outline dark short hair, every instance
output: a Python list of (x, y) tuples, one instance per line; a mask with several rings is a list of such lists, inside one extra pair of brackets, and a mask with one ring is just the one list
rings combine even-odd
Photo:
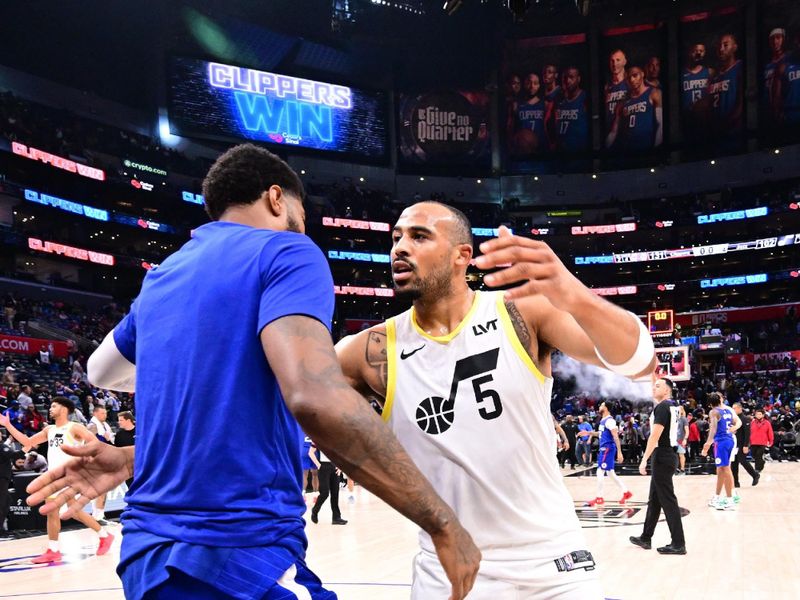
[(93, 412), (96, 412), (100, 410), (106, 410), (106, 407), (101, 405), (98, 405), (94, 406)]
[(432, 200), (418, 202), (417, 204), (431, 204), (443, 207), (449, 211), (455, 219), (455, 226), (453, 230), (453, 236), (450, 241), (454, 244), (466, 244), (473, 245), (473, 238), (471, 224), (467, 216), (462, 211), (457, 208), (447, 204)]
[(714, 407), (721, 405), (722, 401), (722, 396), (718, 393), (714, 392), (714, 393), (709, 394), (708, 398), (711, 406)]
[(265, 191), (274, 185), (280, 186), (285, 192), (293, 195), (302, 201), (305, 194), (303, 185), (299, 177), (283, 159), (265, 149), (252, 144), (242, 144), (233, 147), (221, 155), (211, 167), (202, 185), (206, 211), (212, 220), (218, 220), (227, 209), (233, 206), (245, 206), (255, 203)]
[(761, 412), (761, 413), (765, 413), (765, 410), (762, 408), (756, 408), (754, 412), (756, 413)]
[(75, 410), (75, 405), (70, 400), (63, 396), (56, 396), (52, 399), (52, 403), (58, 404), (63, 406), (68, 409), (69, 414), (72, 414)]
[(132, 412), (128, 411), (123, 411), (118, 414), (118, 418), (123, 418), (130, 421), (135, 423), (135, 420), (133, 415)]
[(609, 414), (614, 415), (618, 412), (618, 408), (617, 403), (612, 400), (605, 400), (601, 403), (605, 405), (609, 412)]
[(665, 377), (661, 377), (660, 380), (664, 381), (667, 386), (669, 387), (670, 391), (670, 392), (674, 392), (674, 382), (670, 379)]

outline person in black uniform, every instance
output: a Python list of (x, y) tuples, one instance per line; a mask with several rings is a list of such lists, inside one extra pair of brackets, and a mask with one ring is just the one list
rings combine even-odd
[[(135, 421), (133, 415), (130, 411), (124, 411), (118, 414), (119, 429), (115, 436), (114, 445), (118, 447), (123, 447), (134, 446), (136, 433), (135, 426)], [(129, 478), (126, 482), (127, 487), (130, 488), (134, 478)]]
[(680, 509), (674, 491), (672, 479), (678, 464), (677, 447), (677, 431), (678, 409), (672, 401), (673, 382), (665, 377), (656, 380), (653, 386), (653, 393), (656, 404), (651, 415), (651, 433), (639, 469), (641, 475), (646, 475), (647, 460), (652, 456), (651, 469), (652, 473), (647, 511), (643, 531), (640, 537), (633, 536), (629, 538), (632, 543), (645, 549), (651, 549), (651, 540), (662, 509), (665, 515), (672, 539), (669, 545), (657, 548), (659, 554), (686, 554), (685, 538), (681, 520)]
[(750, 417), (742, 413), (742, 406), (739, 402), (733, 404), (733, 410), (738, 415), (742, 422), (742, 426), (736, 430), (736, 435), (737, 453), (735, 459), (731, 465), (735, 488), (740, 488), (738, 473), (739, 464), (743, 467), (751, 477), (753, 486), (757, 485), (761, 476), (747, 460), (747, 455), (749, 451), (750, 441)]
[(571, 470), (574, 470), (577, 460), (574, 449), (577, 447), (577, 440), (576, 438), (578, 429), (577, 425), (574, 421), (572, 415), (567, 415), (565, 420), (561, 427), (565, 434), (570, 449), (563, 450), (560, 459), (560, 461), (562, 468), (565, 464), (566, 460), (569, 460)]

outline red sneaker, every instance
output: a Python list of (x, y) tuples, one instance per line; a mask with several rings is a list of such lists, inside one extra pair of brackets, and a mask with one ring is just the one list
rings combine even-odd
[(62, 561), (62, 554), (58, 551), (53, 551), (49, 549), (42, 554), (31, 561), (34, 564), (38, 564), (57, 563)]
[(113, 543), (114, 537), (110, 532), (106, 537), (100, 538), (99, 546), (97, 552), (97, 556), (101, 556), (107, 553), (110, 549)]
[(589, 501), (586, 505), (590, 507), (599, 506), (603, 506), (604, 504), (604, 500), (602, 497), (598, 497), (593, 500)]
[(632, 497), (632, 492), (628, 491), (627, 491), (622, 495), (624, 496), (620, 499), (619, 504), (623, 505), (626, 501)]

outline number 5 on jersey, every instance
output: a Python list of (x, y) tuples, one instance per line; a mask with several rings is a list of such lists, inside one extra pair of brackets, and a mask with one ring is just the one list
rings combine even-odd
[(459, 383), (472, 379), (473, 390), (478, 408), (478, 413), (484, 420), (491, 420), (501, 416), (503, 409), (501, 400), (497, 391), (483, 387), (493, 381), (493, 377), (490, 372), (496, 369), (499, 355), (499, 347), (485, 352), (469, 356), (456, 362), (449, 398), (445, 399), (437, 396), (433, 396), (423, 400), (418, 407), (416, 413), (416, 421), (419, 427), (427, 433), (435, 435), (447, 431), (453, 423), (455, 414), (454, 409)]

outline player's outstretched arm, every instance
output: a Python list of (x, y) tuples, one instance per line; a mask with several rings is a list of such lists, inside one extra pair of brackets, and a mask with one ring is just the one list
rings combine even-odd
[(104, 339), (100, 345), (89, 358), (87, 364), (87, 377), (92, 384), (100, 388), (128, 392), (135, 392), (135, 365), (128, 361), (116, 346), (113, 329)]
[(500, 287), (522, 282), (519, 286), (507, 291), (505, 295), (507, 300), (513, 300), (526, 324), (531, 325), (538, 339), (578, 360), (608, 368), (627, 377), (638, 378), (651, 374), (657, 364), (652, 339), (643, 324), (635, 315), (616, 306), (595, 294), (585, 286), (570, 272), (547, 244), (537, 240), (512, 235), (506, 227), (500, 227), (500, 237), (481, 244), (482, 255), (475, 260), (479, 268), (488, 269), (511, 263), (511, 265), (485, 277), (484, 282), (493, 287)]
[(76, 459), (48, 471), (29, 484), (26, 491), (30, 494), (27, 500), (28, 505), (34, 506), (57, 494), (55, 498), (48, 500), (40, 510), (40, 514), (48, 514), (59, 509), (62, 505), (69, 504), (66, 512), (61, 515), (62, 521), (71, 518), (92, 500), (109, 491), (133, 476), (134, 446), (118, 448), (99, 441), (84, 428), (85, 434), (90, 440), (86, 445), (77, 447), (62, 445), (62, 451)]
[(26, 450), (39, 445), (47, 440), (47, 428), (46, 428), (30, 437), (16, 429), (7, 415), (0, 413), (0, 425), (6, 428), (11, 436), (26, 449)]
[(305, 431), (335, 464), (431, 535), (442, 565), (452, 584), (452, 600), (464, 599), (474, 583), (480, 560), (480, 553), (467, 532), (461, 526), (452, 510), (436, 493), (430, 484), (416, 467), (393, 434), (364, 399), (350, 386), (342, 373), (328, 330), (316, 319), (299, 315), (292, 315), (275, 320), (261, 331), (262, 345), (269, 364), (276, 376), (287, 406)]

